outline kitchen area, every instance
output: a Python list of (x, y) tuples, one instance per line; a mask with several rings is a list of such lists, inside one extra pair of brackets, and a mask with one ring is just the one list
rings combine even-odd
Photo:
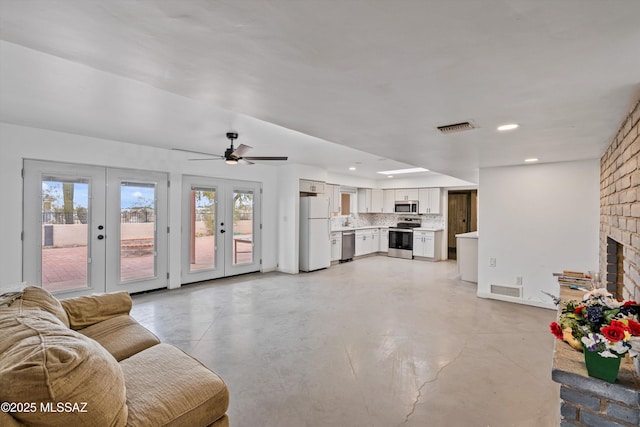
[[(348, 262), (362, 257), (378, 255), (414, 260), (435, 261), (446, 259), (443, 238), (445, 227), (445, 220), (442, 207), (443, 190), (438, 188), (377, 189), (367, 188), (357, 188), (301, 179), (300, 184), (300, 271), (312, 271), (342, 262)], [(319, 210), (326, 209), (320, 218), (311, 218), (308, 214), (309, 203), (322, 206)], [(316, 222), (323, 222), (325, 231), (309, 234), (310, 224)], [(315, 251), (318, 255), (318, 262), (309, 262), (309, 253)], [(328, 254), (328, 259), (320, 254)]]

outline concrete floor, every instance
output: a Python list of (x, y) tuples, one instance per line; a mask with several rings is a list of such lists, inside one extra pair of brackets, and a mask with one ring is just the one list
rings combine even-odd
[(555, 319), (555, 311), (477, 298), (475, 285), (457, 280), (455, 262), (433, 263), (375, 256), (336, 266), (321, 271), (296, 275), (273, 273), (247, 275), (135, 296), (132, 315), (166, 342), (177, 345), (221, 375), (230, 388), (231, 401), (228, 413), (233, 427), (367, 426), (534, 427), (559, 426), (559, 386), (550, 379), (554, 337), (549, 333), (548, 324)]

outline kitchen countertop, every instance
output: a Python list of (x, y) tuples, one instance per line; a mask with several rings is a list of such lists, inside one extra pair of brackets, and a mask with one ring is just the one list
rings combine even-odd
[[(368, 226), (361, 226), (355, 227), (351, 226), (334, 228), (330, 231), (333, 232), (352, 231), (356, 230), (377, 229), (382, 228), (387, 229), (395, 226), (373, 225)], [(412, 229), (415, 231), (431, 231), (435, 232), (439, 231), (443, 231), (443, 228), (432, 228), (421, 227)]]
[(331, 232), (353, 231), (356, 230), (374, 229), (385, 228), (387, 229), (391, 226), (381, 226), (372, 225), (368, 226), (361, 226), (357, 227), (351, 226), (335, 228), (331, 229)]
[(466, 238), (477, 239), (478, 237), (478, 231), (474, 231), (472, 232), (464, 233), (455, 235), (456, 238)]

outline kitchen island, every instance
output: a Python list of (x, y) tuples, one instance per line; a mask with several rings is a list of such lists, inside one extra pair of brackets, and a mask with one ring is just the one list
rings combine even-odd
[(459, 234), (456, 235), (457, 258), (458, 270), (463, 281), (477, 283), (478, 279), (478, 234), (477, 230), (472, 232)]

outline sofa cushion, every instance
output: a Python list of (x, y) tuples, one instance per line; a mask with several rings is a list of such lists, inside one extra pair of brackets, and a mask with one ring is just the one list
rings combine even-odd
[[(35, 426), (59, 426), (86, 425), (125, 426), (127, 415), (125, 385), (122, 370), (114, 358), (96, 342), (68, 328), (55, 316), (45, 311), (10, 307), (0, 309), (0, 402), (35, 402), (37, 410), (33, 412), (23, 412), (10, 414), (19, 422)], [(49, 409), (56, 409), (59, 402), (79, 404), (70, 411), (55, 412), (43, 410), (41, 405), (52, 405)]]
[(57, 317), (65, 326), (69, 327), (69, 319), (59, 300), (54, 297), (47, 291), (39, 287), (32, 286), (28, 286), (24, 288), (21, 298), (14, 303), (19, 305), (24, 309), (39, 309), (50, 313)]
[(83, 329), (78, 330), (78, 332), (93, 339), (103, 346), (118, 361), (125, 359), (143, 350), (159, 343), (159, 339), (152, 333), (141, 325), (129, 315), (119, 315), (97, 323)]
[(69, 318), (70, 327), (75, 330), (81, 329), (118, 315), (129, 314), (132, 307), (132, 302), (131, 298), (127, 292), (117, 292), (117, 293), (86, 296), (62, 300), (61, 303)]
[(172, 345), (160, 343), (120, 362), (124, 375), (127, 392), (127, 404), (129, 411), (127, 426), (149, 426), (153, 425), (172, 426), (207, 426), (225, 415), (229, 401), (228, 389), (222, 379), (199, 362)]

